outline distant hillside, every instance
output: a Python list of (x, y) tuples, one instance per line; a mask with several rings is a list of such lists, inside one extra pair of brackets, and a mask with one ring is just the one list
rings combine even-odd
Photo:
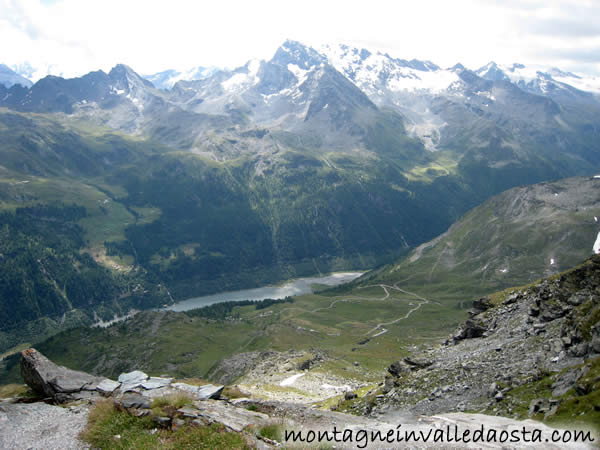
[(576, 177), (549, 183), (544, 183), (511, 189), (493, 197), (467, 213), (444, 234), (418, 247), (409, 255), (397, 262), (365, 276), (369, 281), (357, 279), (358, 283), (384, 282), (401, 286), (412, 286), (427, 290), (451, 290), (455, 292), (473, 291), (482, 293), (524, 283), (565, 270), (580, 262), (593, 253), (593, 246), (600, 228), (600, 179), (587, 177)]

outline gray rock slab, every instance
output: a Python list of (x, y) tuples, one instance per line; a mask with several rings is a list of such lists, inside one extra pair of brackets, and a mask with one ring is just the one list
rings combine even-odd
[(135, 370), (135, 371), (119, 374), (118, 381), (124, 384), (132, 384), (136, 383), (140, 384), (149, 379), (148, 375), (141, 371)]
[(179, 409), (176, 411), (184, 416), (184, 417), (189, 418), (194, 418), (198, 417), (198, 410), (193, 408), (185, 407)]
[(256, 425), (260, 426), (268, 423), (270, 419), (268, 415), (261, 413), (241, 408), (238, 408), (230, 404), (220, 401), (210, 400), (198, 401), (194, 402), (198, 416), (212, 423), (219, 423), (234, 431), (239, 432), (243, 431), (248, 425)]
[(104, 379), (103, 381), (96, 386), (96, 390), (104, 394), (110, 395), (111, 394), (117, 389), (121, 386), (121, 383), (108, 379)]
[(151, 399), (148, 398), (141, 395), (132, 393), (133, 394), (126, 394), (121, 397), (117, 402), (125, 408), (127, 409), (131, 408), (142, 409), (147, 409), (151, 408)]
[(184, 383), (174, 383), (170, 386), (178, 390), (190, 393), (198, 400), (217, 399), (221, 396), (220, 395), (224, 388), (224, 386), (217, 386), (210, 384), (205, 385), (201, 386), (195, 386)]
[(84, 429), (87, 423), (88, 407), (68, 408), (50, 405), (42, 402), (27, 404), (11, 404), (4, 402), (0, 402), (0, 449), (80, 449), (89, 448), (89, 445), (79, 439), (79, 435)]
[(174, 383), (170, 386), (178, 390), (187, 392), (192, 394), (196, 394), (197, 393), (199, 388), (198, 386), (190, 385), (186, 383)]
[(141, 382), (141, 387), (142, 387), (147, 390), (157, 389), (170, 385), (173, 379), (172, 378), (150, 377), (150, 378), (142, 383)]
[(200, 400), (214, 399), (218, 399), (224, 388), (224, 386), (217, 386), (209, 384), (200, 387), (197, 393), (197, 398)]
[(104, 378), (95, 376), (82, 372), (73, 370), (57, 365), (32, 348), (22, 352), (21, 367), (21, 374), (24, 380), (33, 390), (55, 399), (60, 402), (79, 398), (78, 394), (82, 391), (95, 391), (96, 387)]

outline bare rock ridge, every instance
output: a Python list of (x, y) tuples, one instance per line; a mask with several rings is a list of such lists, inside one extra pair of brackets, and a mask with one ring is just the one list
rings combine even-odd
[[(592, 415), (600, 411), (597, 399), (589, 394), (600, 388), (598, 373), (600, 356), (600, 256), (596, 255), (572, 270), (527, 286), (486, 297), (475, 301), (470, 316), (460, 328), (440, 346), (424, 348), (418, 352), (390, 365), (382, 390), (383, 394), (374, 405), (364, 404), (354, 406), (362, 412), (378, 415), (401, 409), (417, 414), (432, 414), (473, 410), (516, 417), (518, 411), (528, 411), (529, 417), (550, 418), (556, 414), (566, 415), (565, 407), (574, 402), (586, 405)], [(547, 378), (550, 387), (541, 398), (527, 399), (523, 392)]]
[(63, 403), (75, 400), (93, 399), (103, 397), (112, 396), (120, 400), (121, 404), (126, 407), (139, 407), (143, 405), (148, 410), (152, 398), (176, 392), (184, 392), (197, 400), (203, 401), (212, 398), (219, 398), (224, 386), (208, 384), (201, 386), (196, 386), (185, 383), (173, 383), (173, 378), (151, 377), (138, 370), (120, 375), (117, 381), (95, 376), (56, 365), (42, 354), (32, 348), (22, 352), (21, 371), (24, 380), (33, 390), (57, 403)]
[(57, 365), (36, 350), (32, 348), (22, 352), (21, 367), (21, 374), (28, 385), (35, 391), (60, 403), (76, 399), (87, 398), (94, 395), (97, 387), (106, 381), (101, 378), (86, 373), (65, 368)]

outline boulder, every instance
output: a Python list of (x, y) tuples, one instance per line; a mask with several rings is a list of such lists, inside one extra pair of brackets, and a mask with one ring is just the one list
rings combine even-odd
[(424, 368), (428, 367), (432, 365), (434, 361), (432, 361), (424, 357), (414, 356), (416, 355), (411, 355), (411, 356), (404, 358), (404, 362), (410, 366), (411, 366), (411, 370), (421, 369)]
[(489, 297), (483, 297), (481, 298), (473, 301), (472, 305), (473, 309), (476, 314), (479, 313), (483, 312), (491, 308), (493, 305)]
[(110, 395), (117, 389), (121, 386), (121, 383), (109, 379), (105, 379), (100, 383), (96, 386), (96, 390), (105, 395)]
[(198, 401), (194, 403), (196, 409), (195, 412), (199, 418), (208, 423), (218, 423), (222, 424), (229, 429), (236, 432), (240, 432), (250, 425), (262, 426), (267, 424), (270, 420), (267, 414), (251, 411), (241, 408), (236, 407), (227, 403), (211, 400), (206, 401)]
[(397, 361), (393, 363), (387, 368), (387, 370), (391, 375), (395, 377), (399, 377), (402, 373), (408, 372), (410, 369), (408, 365), (405, 362), (401, 361)]
[(590, 368), (585, 367), (581, 368), (568, 371), (559, 376), (556, 380), (551, 386), (552, 390), (552, 397), (558, 397), (563, 395), (571, 389), (576, 387), (576, 383), (582, 376), (586, 374), (589, 369)]
[(126, 409), (149, 409), (151, 406), (151, 399), (150, 399), (139, 394), (130, 393), (124, 395), (119, 399), (115, 401), (116, 404), (121, 406)]
[(141, 383), (140, 386), (147, 390), (157, 389), (163, 387), (170, 385), (173, 379), (171, 378), (154, 377), (150, 377), (149, 379)]
[(351, 392), (346, 392), (344, 396), (345, 400), (352, 400), (356, 398), (357, 398), (357, 394), (353, 392), (349, 391)]
[(483, 322), (473, 319), (467, 319), (465, 323), (461, 329), (452, 337), (455, 342), (465, 339), (470, 339), (475, 338), (482, 337), (487, 330), (487, 328)]
[(121, 384), (121, 392), (126, 392), (134, 389), (139, 387), (150, 377), (142, 371), (136, 370), (128, 373), (123, 373), (119, 375), (118, 380)]
[(218, 399), (220, 395), (224, 388), (225, 387), (221, 385), (217, 386), (210, 384), (205, 385), (201, 386), (195, 386), (184, 383), (175, 383), (170, 386), (176, 389), (183, 391), (188, 392), (194, 396), (197, 400)]
[(88, 398), (99, 395), (95, 388), (106, 379), (98, 377), (83, 372), (72, 370), (55, 364), (43, 355), (32, 348), (22, 352), (21, 365), (20, 363), (21, 374), (25, 382), (35, 391), (46, 396), (51, 398), (60, 403), (79, 399)]

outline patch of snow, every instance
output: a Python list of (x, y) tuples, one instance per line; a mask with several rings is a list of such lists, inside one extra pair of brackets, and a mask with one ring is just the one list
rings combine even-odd
[(325, 383), (321, 385), (321, 388), (326, 389), (331, 389), (346, 392), (351, 391), (352, 389), (349, 385), (345, 385), (337, 386)]
[(596, 240), (593, 246), (593, 250), (595, 254), (600, 254), (600, 231), (597, 236)]
[(596, 175), (592, 178), (596, 179), (600, 179), (600, 175)]
[(597, 216), (594, 216), (595, 223), (596, 222), (598, 222), (598, 220)]
[(555, 264), (555, 260), (556, 259), (552, 258), (550, 260), (550, 265), (554, 265)]
[(279, 385), (283, 387), (286, 386), (290, 386), (295, 383), (296, 380), (305, 375), (305, 373), (301, 373), (294, 375), (287, 378), (281, 381)]
[(221, 83), (223, 89), (229, 92), (238, 92), (249, 86), (257, 84), (260, 80), (257, 75), (260, 65), (260, 61), (256, 60), (251, 60), (246, 66), (247, 73), (241, 72), (236, 73), (226, 80)]
[(506, 268), (500, 269), (500, 272), (503, 273), (507, 273), (508, 271), (508, 269)]
[(559, 82), (567, 84), (575, 88), (583, 91), (595, 93), (600, 95), (600, 77), (579, 76), (575, 74), (571, 73), (566, 73), (562, 72), (558, 73), (554, 72), (551, 72), (553, 79)]

